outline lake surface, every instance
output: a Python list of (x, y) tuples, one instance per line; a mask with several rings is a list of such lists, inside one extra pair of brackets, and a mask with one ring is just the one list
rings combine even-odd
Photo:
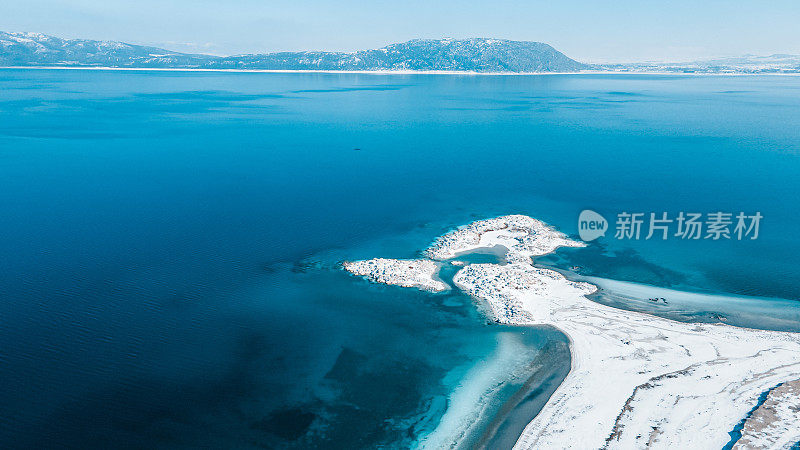
[[(800, 77), (611, 75), (488, 76), (242, 73), (0, 69), (0, 408), (0, 447), (239, 447), (405, 447), (461, 439), (467, 444), (508, 442), (490, 433), (519, 426), (534, 381), (551, 376), (533, 362), (545, 359), (554, 374), (569, 358), (549, 358), (564, 337), (554, 330), (488, 325), (474, 302), (456, 292), (433, 294), (367, 283), (338, 269), (340, 260), (377, 257), (412, 258), (445, 231), (480, 218), (512, 213), (530, 214), (574, 235), (580, 210), (597, 210), (613, 223), (617, 212), (760, 212), (764, 216), (758, 240), (616, 240), (608, 234), (585, 249), (568, 249), (540, 259), (542, 263), (590, 277), (747, 299), (742, 315), (752, 325), (760, 313), (793, 310), (800, 296), (800, 240), (796, 216), (800, 201)], [(701, 295), (686, 297), (684, 314), (722, 310), (735, 317), (738, 303), (717, 299), (707, 306)], [(608, 302), (624, 302), (639, 294), (630, 285), (609, 283), (625, 291)], [(784, 314), (780, 328), (797, 329), (800, 318)]]

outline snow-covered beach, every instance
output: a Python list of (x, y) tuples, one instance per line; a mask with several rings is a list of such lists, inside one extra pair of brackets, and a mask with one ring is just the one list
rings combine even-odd
[[(485, 303), (493, 321), (506, 324), (555, 326), (569, 337), (573, 363), (569, 374), (517, 441), (516, 448), (721, 448), (731, 440), (729, 432), (753, 410), (762, 394), (780, 384), (800, 379), (800, 336), (790, 333), (739, 328), (727, 325), (684, 323), (602, 305), (585, 298), (596, 289), (592, 284), (572, 282), (556, 271), (534, 267), (532, 258), (546, 254), (562, 246), (584, 246), (534, 218), (514, 215), (478, 221), (444, 235), (425, 251), (428, 258), (412, 262), (381, 259), (345, 264), (345, 269), (383, 283), (427, 288), (441, 282), (427, 268), (437, 260), (446, 260), (475, 250), (500, 246), (507, 248), (506, 264), (468, 264), (452, 280), (460, 289)], [(786, 414), (760, 414), (757, 426), (750, 419), (742, 434), (752, 448), (783, 448), (763, 433), (781, 430), (781, 435), (800, 435), (800, 425), (785, 418)], [(380, 278), (358, 269), (366, 266), (381, 274)], [(776, 404), (788, 395), (775, 389)]]

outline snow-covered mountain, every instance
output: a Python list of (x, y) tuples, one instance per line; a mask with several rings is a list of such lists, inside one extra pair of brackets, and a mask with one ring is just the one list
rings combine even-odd
[(287, 52), (220, 57), (207, 55), (180, 53), (162, 49), (111, 41), (67, 40), (36, 33), (0, 33), (0, 66), (83, 66), (173, 68), (305, 70), (427, 70), (493, 72), (576, 72), (590, 67), (571, 59), (547, 44), (534, 42), (476, 38), (472, 39), (459, 39), (415, 40), (390, 45), (380, 49), (351, 52)]
[(573, 60), (544, 43), (475, 38), (467, 39), (414, 40), (390, 45), (379, 49), (360, 51), (351, 53), (309, 52), (276, 53), (263, 55), (249, 55), (230, 57), (214, 63), (239, 68), (311, 69), (334, 70), (429, 70), (495, 72), (575, 72), (590, 67)]
[(0, 32), (0, 66), (97, 66), (120, 67), (183, 67), (198, 66), (213, 58), (205, 55), (191, 55), (174, 52), (158, 48), (135, 45), (119, 42), (76, 39), (67, 40), (39, 33), (10, 33)]

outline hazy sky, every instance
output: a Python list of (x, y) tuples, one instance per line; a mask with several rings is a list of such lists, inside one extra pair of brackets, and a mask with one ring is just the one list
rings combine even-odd
[(663, 60), (679, 61), (705, 57), (730, 56), (745, 54), (800, 53), (800, 0), (679, 0), (675, 1), (623, 0), (592, 1), (588, 0), (485, 0), (405, 0), (388, 2), (384, 0), (213, 0), (0, 0), (0, 31), (37, 31), (62, 37), (113, 40), (161, 46), (172, 50), (222, 54), (252, 53), (285, 50), (353, 50), (378, 47), (414, 38), (469, 37), (490, 37), (547, 42), (574, 59), (589, 62)]

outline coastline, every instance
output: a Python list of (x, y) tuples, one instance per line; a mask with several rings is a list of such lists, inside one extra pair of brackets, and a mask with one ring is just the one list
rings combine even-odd
[(558, 272), (535, 267), (531, 258), (549, 253), (561, 246), (583, 246), (540, 222), (526, 216), (506, 216), (474, 223), (450, 232), (436, 240), (425, 254), (433, 260), (446, 260), (464, 252), (500, 245), (508, 248), (507, 264), (469, 264), (455, 275), (453, 282), (458, 288), (486, 304), (494, 321), (514, 325), (550, 325), (565, 334), (569, 341), (571, 363), (569, 372), (541, 410), (528, 424), (514, 448), (560, 448), (572, 445), (589, 448), (625, 448), (649, 446), (659, 447), (692, 445), (696, 448), (720, 448), (730, 440), (729, 432), (752, 408), (764, 391), (780, 383), (800, 378), (800, 336), (792, 333), (741, 328), (723, 324), (687, 323), (612, 307), (591, 301), (586, 296), (596, 291), (596, 287), (587, 283), (569, 281)]
[(429, 71), (411, 70), (372, 70), (358, 71), (336, 70), (317, 70), (309, 69), (297, 70), (275, 69), (216, 69), (194, 68), (161, 68), (127, 67), (85, 66), (0, 66), (0, 70), (81, 70), (104, 71), (157, 72), (187, 72), (252, 73), (273, 73), (282, 74), (305, 73), (340, 74), (387, 75), (449, 75), (472, 76), (533, 76), (556, 75), (648, 75), (671, 76), (724, 76), (728, 77), (749, 76), (800, 76), (799, 72), (789, 73), (750, 73), (728, 72), (720, 73), (698, 72), (641, 71), (614, 71), (588, 70), (573, 72), (487, 72), (465, 71), (447, 71), (433, 70)]
[[(494, 449), (503, 448), (512, 448), (532, 418), (538, 414), (571, 371), (571, 357), (568, 340), (565, 345), (558, 342), (550, 342), (531, 363), (532, 367), (540, 367), (524, 384), (514, 395), (505, 402), (490, 424), (486, 428), (475, 445), (478, 448)], [(564, 368), (559, 366), (564, 363), (558, 359), (563, 357), (568, 364), (564, 364)]]

